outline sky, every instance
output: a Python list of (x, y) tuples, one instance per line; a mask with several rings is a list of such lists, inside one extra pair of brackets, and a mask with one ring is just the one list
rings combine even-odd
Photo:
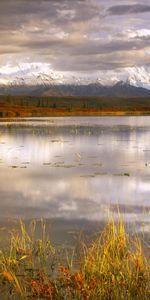
[(107, 82), (125, 78), (130, 75), (133, 81), (136, 76), (144, 83), (149, 83), (150, 57), (150, 0), (141, 1), (123, 0), (35, 0), (0, 0), (0, 83), (4, 83), (17, 77), (28, 77), (37, 76), (43, 73), (50, 76), (57, 81), (63, 81), (63, 79), (75, 81), (80, 78), (86, 78), (87, 81), (97, 79), (100, 81)]

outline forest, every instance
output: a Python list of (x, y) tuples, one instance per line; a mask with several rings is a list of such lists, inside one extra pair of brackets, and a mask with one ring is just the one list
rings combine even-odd
[(150, 115), (150, 97), (129, 97), (131, 98), (123, 97), (118, 97), (92, 96), (87, 97), (71, 96), (63, 96), (59, 97), (51, 96), (47, 97), (19, 96), (0, 96), (0, 118), (19, 117), (30, 117), (55, 116), (84, 115), (131, 115)]

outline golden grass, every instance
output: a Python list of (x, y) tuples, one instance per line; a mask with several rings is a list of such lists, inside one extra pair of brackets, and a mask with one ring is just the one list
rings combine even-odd
[(54, 299), (95, 300), (117, 300), (150, 299), (150, 262), (147, 258), (142, 247), (140, 239), (136, 236), (131, 238), (125, 229), (124, 225), (121, 220), (117, 223), (111, 221), (104, 229), (98, 238), (89, 245), (81, 244), (80, 248), (81, 252), (78, 256), (78, 267), (75, 267), (75, 255), (73, 250), (71, 255), (64, 257), (63, 253), (59, 249), (55, 249), (46, 235), (46, 226), (42, 222), (42, 235), (40, 240), (35, 240), (35, 231), (36, 225), (34, 221), (28, 234), (24, 224), (20, 221), (20, 232), (12, 232), (9, 248), (0, 251), (0, 299)]
[(119, 108), (120, 107), (112, 108), (111, 106), (108, 108), (92, 108), (84, 109), (81, 107), (75, 107), (70, 110), (69, 108), (65, 107), (56, 108), (42, 107), (37, 107), (31, 106), (27, 107), (21, 106), (4, 106), (2, 107), (1, 108), (1, 114), (4, 116), (0, 118), (0, 119), (7, 118), (31, 117), (53, 117), (74, 116), (128, 116), (132, 115), (135, 116), (150, 115), (150, 109), (148, 108), (137, 108), (137, 109), (125, 107)]

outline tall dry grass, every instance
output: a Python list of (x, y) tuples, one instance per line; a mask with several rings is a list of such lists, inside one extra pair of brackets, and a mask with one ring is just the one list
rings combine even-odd
[(75, 258), (74, 253), (65, 257), (60, 249), (55, 249), (46, 235), (46, 226), (42, 222), (42, 234), (41, 239), (35, 240), (35, 222), (32, 223), (30, 233), (28, 233), (23, 222), (20, 222), (20, 231), (12, 232), (8, 249), (1, 250), (0, 255), (0, 299), (54, 299), (97, 300), (139, 300), (150, 299), (150, 262), (146, 257), (140, 239), (137, 235), (133, 238), (126, 232), (125, 227), (122, 221), (117, 222), (111, 221), (104, 229), (97, 239), (89, 245), (81, 244), (81, 255), (78, 256), (78, 267), (75, 269)]

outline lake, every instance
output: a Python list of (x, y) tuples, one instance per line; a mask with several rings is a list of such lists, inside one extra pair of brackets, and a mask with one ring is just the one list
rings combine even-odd
[(57, 221), (57, 233), (60, 233), (62, 229), (69, 230), (79, 229), (83, 227), (88, 231), (95, 224), (106, 221), (108, 217), (112, 213), (117, 216), (119, 211), (124, 220), (133, 224), (137, 223), (139, 229), (144, 228), (148, 230), (150, 223), (150, 118), (145, 116), (140, 117), (75, 117), (20, 119), (10, 122), (4, 120), (0, 122), (0, 218), (1, 222), (8, 222), (13, 219), (20, 218), (27, 220), (34, 218), (45, 218), (49, 220)]

